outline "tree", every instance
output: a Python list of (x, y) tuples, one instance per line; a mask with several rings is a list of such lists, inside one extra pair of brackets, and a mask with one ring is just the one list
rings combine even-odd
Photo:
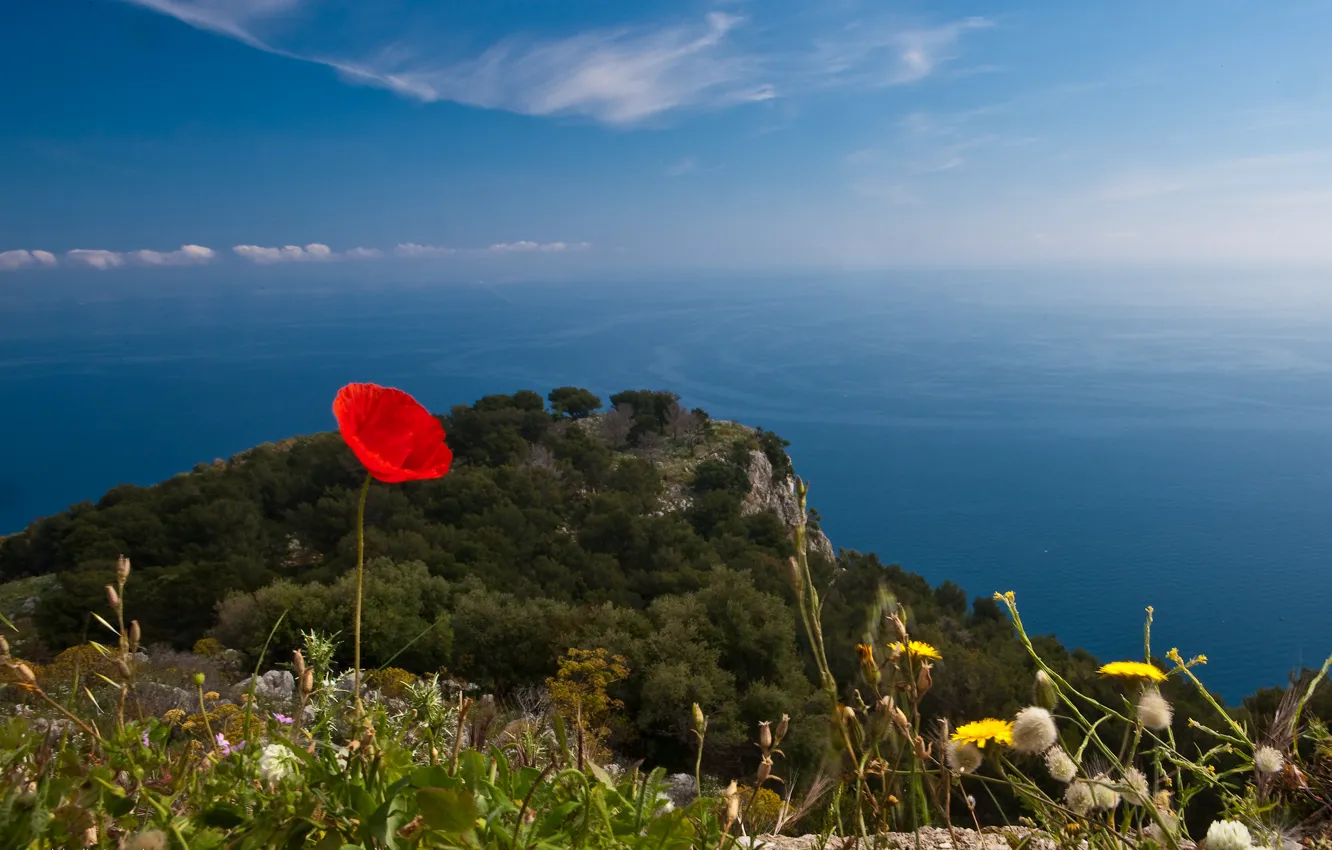
[(604, 417), (601, 423), (601, 434), (606, 443), (613, 448), (619, 448), (624, 445), (634, 425), (633, 409), (629, 404), (621, 403), (616, 405), (615, 409)]
[(667, 407), (666, 416), (665, 431), (667, 436), (678, 439), (688, 436), (698, 430), (702, 423), (697, 414), (684, 408), (677, 402), (673, 402)]
[(557, 413), (573, 419), (585, 418), (602, 406), (601, 399), (586, 389), (567, 386), (553, 389), (548, 396), (552, 409)]
[(590, 650), (571, 648), (560, 658), (556, 675), (547, 679), (546, 684), (557, 711), (578, 730), (580, 743), (585, 746), (590, 742), (592, 751), (589, 755), (596, 759), (611, 731), (607, 724), (614, 712), (623, 707), (623, 703), (607, 694), (607, 688), (629, 676), (629, 669), (623, 656), (610, 654), (604, 647)]

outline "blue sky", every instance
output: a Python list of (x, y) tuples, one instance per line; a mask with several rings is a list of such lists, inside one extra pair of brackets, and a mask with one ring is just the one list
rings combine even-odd
[(954, 2), (719, 0), (713, 2), (466, 0), (43, 0), (8, 3), (0, 39), (0, 270), (33, 276), (63, 269), (112, 274), (158, 266), (292, 267), (297, 265), (390, 263), (432, 270), (484, 266), (516, 272), (681, 268), (864, 268), (924, 265), (1156, 264), (1329, 264), (1332, 255), (1332, 4), (1306, 2)]

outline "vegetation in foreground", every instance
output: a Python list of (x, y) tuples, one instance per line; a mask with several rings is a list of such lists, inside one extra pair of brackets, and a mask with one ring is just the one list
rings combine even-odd
[[(4, 644), (5, 695), (15, 715), (0, 730), (0, 771), (5, 775), (0, 846), (257, 847), (284, 846), (727, 846), (746, 836), (786, 830), (863, 838), (926, 825), (1031, 824), (1060, 844), (1181, 846), (1203, 836), (1211, 850), (1323, 841), (1332, 750), (1315, 694), (1327, 667), (1281, 693), (1263, 693), (1238, 711), (1225, 709), (1194, 678), (1203, 657), (1153, 656), (1148, 615), (1143, 660), (1101, 664), (1027, 635), (1011, 593), (977, 602), (967, 620), (996, 630), (988, 641), (929, 634), (942, 618), (922, 618), (911, 595), (939, 604), (951, 594), (847, 553), (834, 565), (809, 555), (803, 484), (797, 483), (799, 515), (771, 549), (782, 591), (764, 614), (787, 614), (791, 634), (770, 635), (795, 673), (784, 686), (753, 679), (742, 695), (743, 709), (707, 709), (708, 678), (693, 675), (688, 621), (657, 636), (657, 664), (676, 667), (673, 687), (651, 689), (612, 640), (571, 640), (537, 682), (531, 674), (491, 696), (437, 670), (424, 676), (389, 665), (424, 641), (462, 638), (449, 580), (422, 564), (365, 563), (376, 537), (357, 524), (355, 568), (332, 582), (295, 584), (253, 646), (233, 651), (206, 637), (188, 653), (161, 647), (144, 653), (142, 623), (132, 615), (137, 588), (156, 579), (118, 556), (102, 573), (102, 610), (92, 621), (114, 640), (80, 642), (38, 666)], [(716, 589), (717, 608), (703, 607), (692, 625), (718, 628), (753, 615), (732, 604), (755, 577), (713, 569), (690, 600)], [(744, 524), (738, 475), (695, 463), (691, 499), (669, 516), (691, 523), (710, 492), (727, 494), (725, 516)], [(850, 573), (869, 571), (869, 610), (829, 606)], [(965, 679), (1023, 670), (1023, 694), (985, 703), (990, 690)], [(663, 764), (686, 769), (646, 771), (626, 759), (651, 748), (640, 719), (654, 716)], [(341, 613), (356, 655), (380, 653), (362, 684), (360, 664), (345, 672), (345, 640), (322, 629)], [(489, 647), (515, 658), (546, 648), (515, 627)], [(432, 579), (442, 579), (434, 620), (411, 608)], [(639, 607), (583, 604), (624, 629)], [(323, 619), (317, 629), (299, 624), (307, 596)], [(20, 558), (31, 555), (41, 527), (17, 538)], [(395, 601), (415, 611), (420, 622), (383, 628), (400, 617)], [(291, 661), (259, 677), (265, 661), (289, 649)], [(545, 611), (528, 609), (525, 629), (539, 632)], [(709, 478), (736, 480), (734, 490), (710, 489)], [(231, 688), (244, 662), (257, 674)], [(740, 655), (715, 672), (755, 663)], [(610, 471), (637, 459), (621, 451)], [(405, 490), (418, 485), (369, 488), (362, 493)], [(17, 563), (7, 541), (0, 558)], [(795, 693), (800, 714), (784, 710)], [(625, 733), (629, 714), (640, 734)]]

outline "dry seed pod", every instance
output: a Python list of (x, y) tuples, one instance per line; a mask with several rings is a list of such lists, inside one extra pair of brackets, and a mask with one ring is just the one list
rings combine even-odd
[(113, 610), (119, 610), (121, 602), (118, 594), (115, 588), (110, 585), (106, 585), (105, 588), (108, 603)]
[(773, 747), (773, 737), (770, 725), (770, 721), (761, 721), (759, 724), (759, 738), (758, 745), (765, 753)]
[(132, 651), (137, 649), (141, 640), (141, 633), (139, 624), (137, 620), (133, 620), (130, 625), (129, 634), (130, 647)]
[(126, 582), (131, 572), (131, 567), (129, 559), (122, 554), (118, 559), (116, 570), (117, 581), (119, 585), (123, 586)]
[(23, 683), (31, 685), (36, 684), (36, 678), (31, 668), (25, 662), (18, 662), (11, 665)]
[(787, 733), (789, 725), (790, 718), (788, 714), (783, 714), (774, 733), (774, 746), (779, 746)]
[(8, 660), (10, 653), (10, 648), (6, 639), (0, 634), (0, 661)]

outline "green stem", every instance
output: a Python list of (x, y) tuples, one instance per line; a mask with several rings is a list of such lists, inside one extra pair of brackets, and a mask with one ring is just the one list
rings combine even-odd
[(367, 474), (361, 489), (357, 510), (357, 547), (356, 586), (354, 606), (354, 689), (353, 689), (357, 714), (359, 716), (364, 712), (360, 693), (361, 677), (361, 629), (364, 571), (364, 512), (371, 480), (371, 476)]

